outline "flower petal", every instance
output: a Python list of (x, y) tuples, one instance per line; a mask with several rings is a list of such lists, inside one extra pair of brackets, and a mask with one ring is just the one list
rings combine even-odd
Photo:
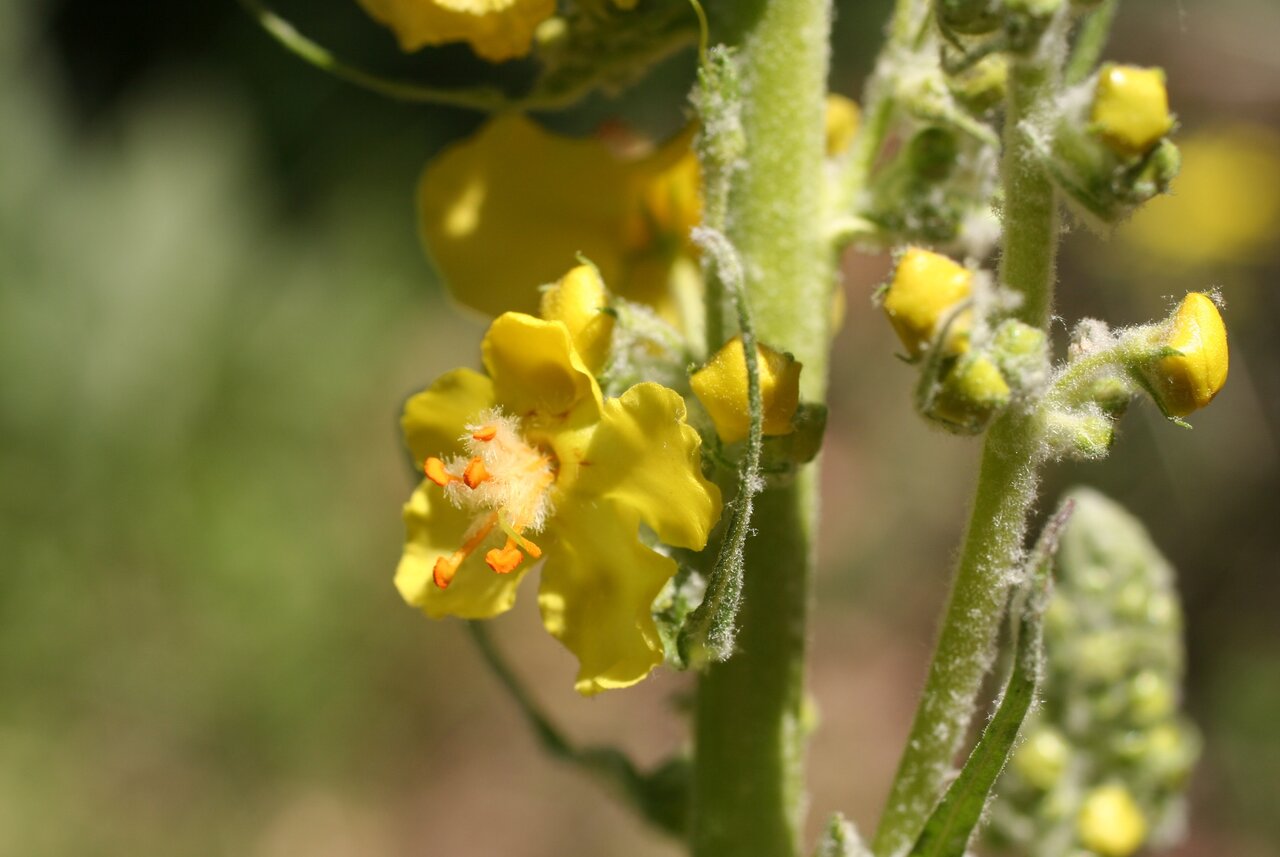
[(406, 403), (401, 423), (406, 441), (419, 467), (429, 456), (446, 457), (462, 454), (463, 448), (460, 439), (465, 433), (466, 425), (474, 420), (479, 413), (492, 407), (494, 403), (494, 388), (490, 379), (474, 371), (463, 368), (450, 371), (441, 376), (426, 390), (411, 397)]
[(701, 550), (721, 512), (720, 489), (701, 475), (700, 439), (696, 431), (684, 422), (686, 412), (683, 399), (674, 391), (649, 381), (632, 387), (619, 398), (607, 401), (571, 490), (574, 496), (607, 498), (635, 511), (663, 542), (680, 547)]
[(538, 602), (546, 629), (579, 658), (579, 670), (575, 687), (580, 694), (593, 695), (603, 690), (627, 687), (640, 681), (663, 660), (661, 641), (650, 611), (654, 600), (676, 570), (676, 562), (644, 546), (638, 539), (639, 516), (635, 511), (608, 500), (594, 501), (578, 498), (558, 509), (553, 524), (558, 544), (544, 564)]
[(573, 346), (568, 328), (561, 322), (543, 320), (519, 313), (505, 313), (494, 320), (482, 344), (483, 361), (493, 382), (495, 401), (514, 416), (525, 419), (531, 429), (556, 427), (595, 421), (602, 399), (598, 385)]
[(449, 586), (443, 590), (433, 582), (432, 572), (437, 559), (451, 554), (462, 545), (470, 520), (468, 515), (449, 504), (441, 495), (438, 487), (425, 480), (415, 491), (403, 508), (407, 534), (404, 551), (395, 575), (395, 584), (405, 601), (435, 619), (450, 615), (466, 619), (489, 618), (509, 610), (514, 605), (516, 589), (531, 564), (525, 564), (510, 574), (500, 575), (492, 571), (483, 561), (484, 549), (476, 550), (463, 562)]
[(459, 41), (468, 41), (480, 57), (494, 63), (528, 54), (536, 26), (555, 12), (555, 0), (471, 0), (465, 3), (454, 0), (357, 0), (371, 16), (394, 30), (403, 51), (412, 52), (424, 46)]

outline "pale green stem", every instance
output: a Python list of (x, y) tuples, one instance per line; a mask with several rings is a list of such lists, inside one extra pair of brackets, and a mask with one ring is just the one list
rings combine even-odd
[[(699, 682), (696, 710), (691, 846), (695, 857), (793, 857), (799, 852), (804, 803), (803, 787), (805, 660), (817, 475), (808, 467), (789, 485), (764, 491), (756, 500), (755, 535), (748, 543), (737, 651), (728, 661), (711, 666)], [(762, 343), (790, 351), (803, 363), (802, 396), (813, 403), (823, 401), (830, 334), (828, 305), (834, 274), (820, 189), (824, 180), (823, 106), (828, 66), (830, 0), (742, 0), (720, 7), (727, 20), (713, 20), (715, 38), (737, 49), (742, 71), (742, 118), (746, 141), (745, 166), (735, 178), (726, 235), (742, 257), (757, 335)]]
[(1106, 0), (1088, 14), (1081, 24), (1074, 49), (1065, 71), (1065, 80), (1068, 85), (1077, 83), (1089, 76), (1097, 65), (1110, 34), (1111, 28), (1118, 6), (1118, 0)]
[[(942, 793), (973, 716), (984, 679), (992, 663), (1010, 587), (1022, 566), (1027, 516), (1036, 495), (1040, 449), (1039, 423), (1030, 414), (1012, 409), (994, 423), (987, 435), (970, 521), (945, 615), (919, 708), (872, 848), (881, 857), (901, 853), (914, 841)], [(1046, 45), (1037, 57), (1015, 61), (1011, 74), (1002, 173), (1005, 194), (1003, 251), (1000, 268), (1001, 285), (1020, 294), (1023, 301), (1015, 313), (1021, 320), (1047, 330), (1054, 283), (1054, 264), (1058, 239), (1057, 206), (1053, 186), (1031, 153), (1031, 143), (1019, 123), (1051, 96), (1056, 83), (1053, 45)], [(1046, 41), (1061, 38), (1055, 31)]]

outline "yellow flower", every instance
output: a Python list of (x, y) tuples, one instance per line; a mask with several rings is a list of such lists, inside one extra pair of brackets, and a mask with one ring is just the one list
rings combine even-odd
[[(934, 340), (939, 326), (947, 320), (955, 306), (968, 298), (971, 292), (973, 275), (969, 270), (943, 255), (917, 247), (910, 247), (899, 260), (893, 279), (883, 297), (883, 307), (900, 339), (912, 358), (919, 358)], [(967, 310), (951, 323), (947, 344), (948, 350), (958, 354), (967, 348), (966, 332), (969, 324), (969, 314)]]
[(1143, 843), (1147, 834), (1147, 822), (1140, 809), (1127, 789), (1120, 784), (1110, 784), (1095, 788), (1086, 797), (1077, 818), (1077, 829), (1082, 845), (1103, 857), (1130, 857)]
[[(728, 443), (745, 439), (749, 434), (748, 381), (744, 344), (740, 335), (730, 340), (711, 359), (706, 366), (694, 373), (689, 380), (691, 388), (710, 416), (721, 439)], [(763, 416), (763, 434), (771, 436), (785, 435), (793, 430), (792, 421), (798, 406), (801, 365), (791, 356), (757, 344), (757, 360)]]
[(1097, 131), (1110, 146), (1121, 154), (1137, 155), (1147, 153), (1173, 126), (1173, 117), (1169, 114), (1164, 72), (1158, 68), (1148, 69), (1125, 65), (1105, 64), (1099, 72), (1092, 109), (1091, 119)]
[(1156, 361), (1146, 373), (1148, 381), (1166, 413), (1178, 417), (1185, 416), (1209, 404), (1225, 383), (1228, 372), (1229, 357), (1225, 325), (1216, 305), (1210, 297), (1202, 293), (1189, 293), (1183, 300), (1170, 320), (1163, 344), (1179, 352)]
[(371, 17), (392, 29), (405, 52), (414, 51), (424, 46), (463, 41), (469, 42), (477, 55), (486, 60), (497, 62), (528, 55), (535, 28), (555, 12), (555, 0), (357, 0)]
[(590, 372), (596, 374), (602, 369), (609, 355), (612, 333), (615, 321), (614, 316), (608, 312), (608, 293), (597, 269), (591, 265), (579, 265), (571, 270), (555, 284), (542, 293), (540, 314), (543, 319), (563, 322), (569, 331), (575, 347)]
[(535, 312), (540, 297), (535, 284), (554, 281), (579, 252), (592, 261), (617, 294), (674, 313), (667, 285), (674, 265), (688, 253), (688, 231), (700, 218), (698, 177), (688, 133), (682, 134), (644, 158), (622, 158), (600, 139), (573, 139), (552, 134), (521, 115), (511, 114), (492, 119), (478, 134), (447, 149), (426, 167), (417, 190), (420, 225), (425, 246), (453, 296), (461, 303), (492, 316), (508, 310)]
[(699, 435), (685, 423), (684, 401), (673, 391), (653, 383), (638, 384), (618, 398), (606, 400), (575, 347), (566, 324), (508, 312), (493, 321), (481, 349), (487, 376), (464, 368), (449, 372), (407, 403), (402, 422), (409, 448), (428, 476), (405, 506), (407, 540), (395, 582), (404, 599), (431, 617), (491, 618), (514, 604), (516, 587), (535, 559), (543, 559), (538, 600), (545, 627), (579, 658), (578, 692), (588, 694), (638, 683), (663, 659), (662, 648), (650, 611), (654, 598), (676, 571), (675, 561), (643, 544), (638, 534), (643, 523), (665, 544), (697, 550), (703, 548), (722, 507), (718, 489), (701, 475)]

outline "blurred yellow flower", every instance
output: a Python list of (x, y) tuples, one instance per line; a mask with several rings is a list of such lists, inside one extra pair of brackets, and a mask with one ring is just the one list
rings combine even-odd
[(510, 114), (491, 119), (475, 136), (451, 146), (425, 168), (418, 190), (420, 225), (425, 246), (453, 296), (463, 304), (493, 316), (508, 310), (535, 312), (540, 298), (535, 284), (553, 282), (579, 253), (590, 259), (617, 295), (672, 311), (668, 280), (676, 263), (689, 254), (688, 231), (700, 220), (700, 192), (696, 160), (690, 147), (691, 133), (683, 133), (643, 158), (623, 158), (601, 140), (566, 138), (547, 131), (522, 115)]
[(1156, 258), (1174, 266), (1248, 263), (1272, 248), (1275, 234), (1280, 230), (1280, 134), (1262, 126), (1239, 125), (1200, 132), (1181, 142), (1182, 168), (1170, 194), (1150, 201), (1119, 234)]
[(1093, 789), (1086, 797), (1077, 818), (1077, 830), (1081, 843), (1091, 851), (1103, 857), (1128, 857), (1140, 848), (1147, 836), (1148, 826), (1145, 817), (1128, 790), (1121, 784), (1108, 784)]
[(534, 32), (538, 25), (555, 12), (555, 0), (357, 0), (371, 17), (392, 29), (405, 52), (414, 51), (426, 46), (463, 41), (469, 42), (477, 55), (486, 60), (497, 62), (524, 56), (529, 53)]
[(538, 601), (545, 627), (579, 658), (576, 690), (586, 695), (639, 682), (663, 659), (662, 645), (650, 611), (656, 595), (677, 570), (675, 561), (645, 545), (639, 537), (642, 523), (667, 545), (700, 550), (721, 512), (720, 490), (701, 475), (699, 435), (685, 423), (685, 405), (678, 393), (653, 383), (639, 383), (618, 398), (605, 400), (564, 323), (509, 312), (494, 320), (481, 347), (487, 375), (464, 369), (452, 370), (407, 403), (402, 422), (409, 448), (427, 476), (405, 507), (407, 542), (395, 580), (403, 599), (432, 617), (488, 618), (509, 610), (530, 559), (544, 559)]

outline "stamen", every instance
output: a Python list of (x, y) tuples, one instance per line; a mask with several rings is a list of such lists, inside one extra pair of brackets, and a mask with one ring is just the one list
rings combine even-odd
[(477, 441), (486, 442), (493, 440), (497, 433), (497, 425), (490, 424), (482, 427), (477, 430), (472, 434), (472, 438)]
[(501, 549), (495, 548), (488, 551), (485, 558), (486, 564), (495, 572), (499, 574), (507, 574), (513, 571), (525, 557), (516, 546), (516, 541), (509, 537)]
[(473, 489), (483, 482), (491, 478), (483, 460), (478, 456), (471, 459), (468, 463), (463, 474), (463, 480), (467, 487)]
[(442, 589), (447, 588), (461, 565), (466, 559), (484, 540), (498, 523), (497, 513), (491, 513), (459, 549), (447, 557), (439, 557), (433, 568), (433, 579), (436, 585)]
[(454, 481), (457, 481), (458, 478), (446, 470), (444, 462), (440, 459), (435, 457), (428, 457), (424, 463), (424, 470), (426, 477), (439, 486), (444, 487)]

